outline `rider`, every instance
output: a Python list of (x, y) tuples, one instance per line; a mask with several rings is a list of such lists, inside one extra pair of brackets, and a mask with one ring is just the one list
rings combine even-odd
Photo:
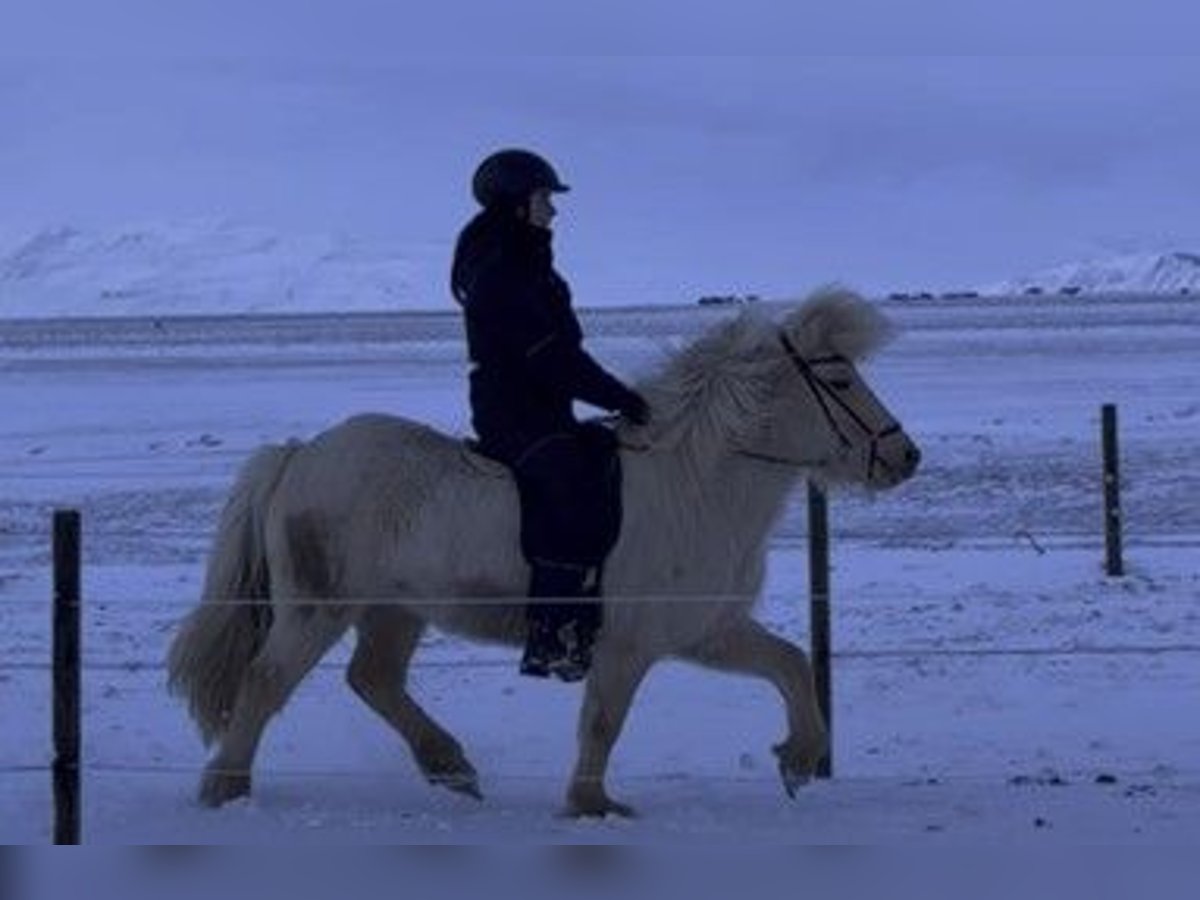
[(572, 309), (570, 288), (553, 266), (551, 222), (556, 213), (551, 196), (569, 190), (546, 160), (529, 150), (505, 149), (486, 157), (473, 174), (472, 192), (482, 209), (459, 234), (451, 275), (452, 292), (463, 309), (469, 355), (472, 421), (484, 453), (506, 464), (514, 474), (520, 499), (522, 552), (531, 567), (527, 611), (527, 641), (520, 668), (522, 674), (543, 677), (553, 674), (566, 681), (581, 679), (590, 665), (592, 641), (600, 623), (599, 601), (580, 602), (579, 598), (599, 596), (599, 569), (619, 530), (619, 474), (614, 437), (607, 428), (578, 422), (571, 406), (576, 399), (619, 414), (640, 426), (650, 419), (647, 401), (599, 365), (582, 347), (582, 330)]

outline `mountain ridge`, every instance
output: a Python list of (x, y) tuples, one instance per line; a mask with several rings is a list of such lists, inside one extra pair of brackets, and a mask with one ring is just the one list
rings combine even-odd
[[(195, 220), (91, 231), (68, 225), (43, 228), (0, 246), (0, 318), (28, 318), (193, 315), (367, 313), (451, 309), (444, 282), (451, 248), (442, 243), (406, 244), (367, 241), (339, 234), (290, 234), (224, 220)], [(1005, 296), (1037, 294), (1200, 294), (1200, 254), (1176, 250), (1158, 253), (1139, 253), (1065, 264), (954, 296)]]
[(991, 284), (980, 288), (980, 293), (988, 295), (1018, 294), (1035, 292), (1056, 293), (1128, 293), (1161, 294), (1200, 293), (1200, 254), (1178, 250), (1124, 254), (1107, 258), (1065, 263), (1010, 280)]
[(375, 311), (411, 308), (435, 269), (441, 271), (443, 248), (432, 245), (387, 245), (334, 234), (292, 235), (224, 221), (203, 221), (129, 227), (110, 231), (89, 231), (67, 225), (41, 229), (0, 249), (0, 317), (98, 316), (185, 313), (344, 311)]

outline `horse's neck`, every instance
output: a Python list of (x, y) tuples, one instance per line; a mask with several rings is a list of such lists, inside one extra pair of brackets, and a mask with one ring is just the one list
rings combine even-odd
[(727, 520), (739, 530), (750, 545), (757, 546), (763, 543), (783, 512), (790, 492), (798, 480), (798, 473), (792, 468), (758, 461), (738, 456), (722, 458), (713, 477), (713, 483), (718, 486), (715, 497)]
[(746, 457), (729, 454), (697, 464), (694, 460), (666, 459), (657, 476), (663, 480), (659, 487), (675, 495), (681, 502), (664, 504), (674, 508), (683, 519), (678, 523), (684, 531), (715, 529), (734, 539), (734, 543), (743, 550), (761, 547), (785, 508), (788, 496), (800, 476), (795, 469), (761, 462)]

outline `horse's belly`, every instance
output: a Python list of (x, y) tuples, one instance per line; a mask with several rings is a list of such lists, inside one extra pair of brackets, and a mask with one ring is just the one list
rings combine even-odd
[(451, 603), (424, 603), (412, 608), (429, 624), (443, 632), (469, 640), (506, 645), (519, 645), (524, 639), (525, 627), (524, 606), (496, 600), (482, 600), (474, 601), (470, 598), (460, 598)]

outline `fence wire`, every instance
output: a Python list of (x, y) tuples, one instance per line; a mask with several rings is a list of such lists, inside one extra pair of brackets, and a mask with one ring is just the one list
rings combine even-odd
[[(395, 774), (393, 769), (374, 771), (351, 771), (344, 769), (306, 767), (302, 768), (287, 768), (265, 767), (255, 764), (253, 771), (256, 778), (310, 779), (375, 780), (382, 774)], [(101, 775), (166, 776), (195, 777), (201, 771), (198, 765), (145, 765), (99, 762), (81, 764), (79, 771), (83, 774)], [(493, 782), (509, 781), (562, 783), (566, 775), (555, 772), (504, 772), (487, 775), (487, 780)], [(762, 783), (779, 784), (779, 775), (771, 768), (761, 776), (753, 775), (723, 775), (716, 773), (695, 776), (695, 780), (731, 783)], [(646, 782), (670, 780), (674, 775), (650, 772), (609, 775), (615, 780), (623, 782)], [(0, 774), (37, 774), (49, 772), (51, 763), (37, 765), (0, 766)], [(240, 770), (230, 774), (241, 774)]]
[[(833, 660), (863, 660), (956, 659), (1022, 657), (1123, 657), (1200, 654), (1200, 644), (1089, 646), (970, 648), (889, 648), (833, 651)], [(413, 660), (409, 666), (410, 671), (425, 670), (460, 671), (479, 669), (489, 670), (511, 668), (515, 663), (507, 659), (445, 660)], [(166, 672), (166, 663), (160, 660), (133, 660), (117, 662), (83, 662), (82, 672), (120, 672), (134, 674), (145, 672)], [(29, 672), (50, 672), (54, 668), (49, 662), (0, 662), (0, 671)], [(311, 669), (316, 672), (343, 671), (348, 662), (322, 661)], [(687, 663), (686, 659), (668, 657), (661, 661)]]

